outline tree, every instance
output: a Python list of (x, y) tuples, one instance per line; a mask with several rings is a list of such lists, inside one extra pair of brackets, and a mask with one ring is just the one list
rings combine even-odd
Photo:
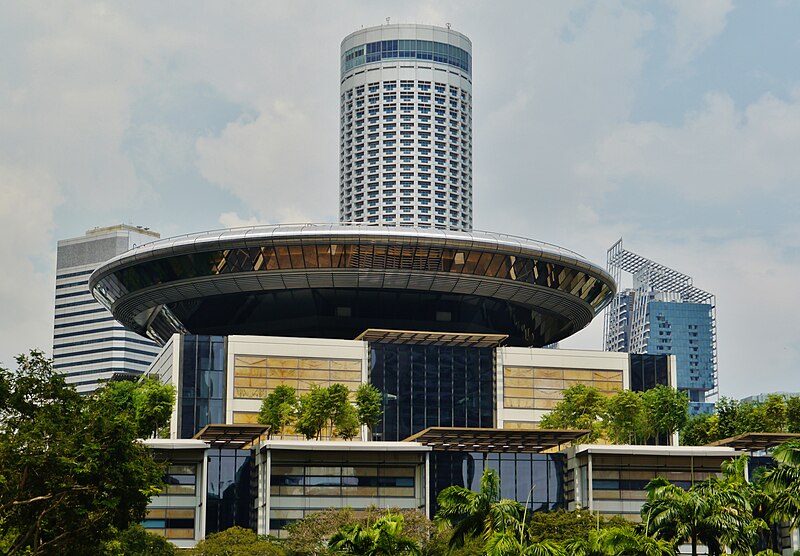
[(641, 394), (644, 407), (644, 426), (649, 429), (647, 436), (651, 438), (662, 438), (666, 439), (685, 426), (688, 420), (689, 399), (686, 393), (682, 392), (664, 385), (659, 385), (654, 388), (647, 390)]
[(793, 396), (787, 399), (786, 402), (786, 410), (787, 432), (794, 433), (800, 432), (800, 397)]
[(759, 425), (758, 432), (771, 432), (775, 433), (785, 431), (787, 426), (787, 406), (784, 397), (780, 395), (770, 394), (765, 402), (758, 404), (756, 411), (756, 419)]
[(645, 406), (641, 394), (628, 390), (623, 390), (607, 400), (606, 407), (606, 414), (603, 427), (606, 436), (611, 442), (619, 444), (638, 444), (644, 442), (647, 438), (647, 422), (645, 418)]
[(223, 531), (209, 535), (188, 552), (192, 556), (284, 556), (285, 552), (280, 546), (268, 537), (258, 535), (249, 529), (236, 526)]
[(109, 554), (129, 556), (174, 556), (178, 553), (176, 547), (162, 536), (149, 532), (139, 524), (135, 524), (123, 531), (121, 531), (115, 539), (108, 543), (105, 553)]
[(370, 384), (362, 383), (356, 391), (355, 398), (356, 407), (360, 424), (366, 426), (370, 432), (369, 437), (370, 438), (373, 427), (379, 423), (382, 415), (382, 397), (380, 391)]
[(403, 535), (404, 517), (400, 514), (394, 514), (390, 513), (379, 518), (371, 525), (364, 526), (357, 524), (344, 527), (335, 533), (328, 542), (330, 547), (346, 554), (355, 554), (363, 556), (392, 556), (406, 554), (416, 555), (421, 554), (420, 545), (409, 537)]
[(307, 440), (318, 438), (323, 430), (326, 426), (328, 419), (328, 409), (329, 405), (327, 388), (323, 388), (315, 384), (312, 384), (309, 392), (300, 396), (298, 400), (298, 407), (295, 428), (296, 432), (304, 435)]
[(590, 531), (586, 538), (574, 538), (566, 542), (564, 546), (569, 556), (672, 556), (676, 553), (673, 545), (667, 541), (646, 536), (639, 533), (629, 526), (624, 526)]
[(662, 478), (655, 478), (646, 486), (647, 499), (641, 510), (641, 514), (645, 533), (677, 545), (689, 542), (692, 547), (692, 555), (697, 556), (698, 543), (706, 545), (711, 556), (719, 556), (727, 546), (737, 549), (749, 545), (759, 524), (753, 522), (751, 509), (746, 496), (738, 489), (715, 478), (708, 479), (685, 490)]
[(700, 446), (708, 444), (719, 439), (718, 419), (717, 415), (711, 415), (704, 414), (697, 415), (688, 420), (680, 432), (680, 444), (687, 446)]
[(121, 413), (125, 413), (132, 416), (136, 424), (137, 434), (140, 438), (149, 438), (161, 432), (170, 419), (175, 398), (175, 388), (170, 384), (163, 384), (158, 379), (151, 377), (146, 377), (136, 382), (129, 381), (109, 382), (102, 388), (95, 391), (94, 395), (99, 403)]
[(496, 532), (503, 532), (510, 523), (518, 522), (522, 513), (522, 505), (515, 501), (500, 499), (499, 477), (493, 469), (485, 468), (480, 483), (480, 490), (476, 492), (456, 485), (445, 488), (439, 494), (437, 498), (439, 509), (435, 517), (435, 523), (452, 527), (453, 531), (450, 542), (450, 548), (461, 548), (468, 538), (479, 537), (486, 542)]
[(294, 388), (287, 385), (279, 385), (268, 395), (263, 399), (258, 418), (258, 423), (270, 426), (268, 433), (268, 438), (276, 434), (282, 437), (285, 427), (293, 423), (297, 402), (297, 397)]
[(587, 441), (593, 441), (601, 436), (601, 426), (600, 421), (606, 410), (606, 399), (600, 391), (595, 388), (580, 384), (567, 388), (563, 393), (563, 398), (554, 408), (551, 412), (543, 417), (540, 422), (540, 427), (544, 429), (588, 429), (592, 431), (585, 437)]
[(163, 466), (155, 462), (147, 448), (136, 439), (167, 424), (160, 420), (166, 412), (161, 408), (148, 408), (135, 400), (153, 399), (149, 394), (139, 394), (136, 388), (108, 385), (94, 396), (82, 397), (57, 374), (40, 351), (17, 357), (18, 368), (15, 373), (0, 368), (0, 550), (5, 554), (97, 554), (116, 533), (143, 519), (150, 496), (158, 492), (162, 484)]
[(800, 440), (790, 440), (775, 448), (772, 453), (773, 459), (778, 463), (777, 467), (765, 471), (759, 478), (758, 483), (765, 493), (772, 497), (768, 515), (771, 521), (788, 521), (793, 529), (800, 524)]
[(337, 415), (334, 424), (334, 435), (347, 440), (351, 440), (359, 434), (360, 425), (356, 408), (352, 406), (349, 402), (345, 402), (345, 404)]

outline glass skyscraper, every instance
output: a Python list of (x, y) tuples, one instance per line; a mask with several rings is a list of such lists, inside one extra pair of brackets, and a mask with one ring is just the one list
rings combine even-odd
[(605, 325), (605, 346), (606, 350), (655, 355), (676, 355), (677, 388), (688, 393), (691, 413), (711, 413), (714, 404), (706, 400), (716, 392), (718, 381), (716, 354), (715, 296), (694, 286), (690, 277), (624, 249), (620, 239), (608, 252), (608, 270), (619, 284), (622, 271), (633, 275), (634, 287), (619, 292), (607, 309)]

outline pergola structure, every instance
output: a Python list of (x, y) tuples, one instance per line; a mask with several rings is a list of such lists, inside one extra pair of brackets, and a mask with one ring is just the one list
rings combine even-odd
[(367, 329), (354, 339), (376, 343), (410, 344), (417, 345), (454, 345), (468, 347), (496, 347), (500, 345), (507, 339), (509, 335), (499, 334), (477, 334), (398, 330), (378, 329)]
[(211, 448), (232, 449), (241, 449), (248, 448), (266, 434), (269, 429), (269, 425), (251, 424), (212, 424), (206, 426), (197, 433), (193, 438), (209, 442)]
[(707, 444), (709, 446), (721, 446), (730, 447), (739, 450), (750, 452), (765, 451), (773, 448), (787, 441), (800, 439), (800, 433), (777, 433), (749, 432)]
[(459, 428), (449, 427), (430, 427), (403, 440), (407, 442), (416, 442), (429, 446), (435, 451), (490, 452), (520, 452), (539, 453), (574, 441), (592, 432), (588, 430), (572, 430), (556, 429), (552, 430), (536, 429)]

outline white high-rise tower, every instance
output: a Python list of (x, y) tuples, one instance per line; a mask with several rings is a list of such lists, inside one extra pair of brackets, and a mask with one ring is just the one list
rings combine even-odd
[(413, 226), (460, 230), (472, 230), (472, 60), (470, 39), (450, 29), (426, 25), (400, 24), (362, 29), (347, 36), (341, 44), (340, 221), (390, 226)]
[(87, 393), (99, 387), (106, 381), (119, 377), (136, 377), (146, 370), (160, 349), (156, 344), (127, 329), (116, 321), (110, 312), (93, 297), (88, 285), (88, 278), (98, 266), (138, 245), (142, 245), (159, 239), (160, 235), (148, 229), (124, 225), (89, 230), (84, 236), (58, 241), (53, 353), (53, 367), (64, 376), (66, 382), (75, 386), (78, 392)]

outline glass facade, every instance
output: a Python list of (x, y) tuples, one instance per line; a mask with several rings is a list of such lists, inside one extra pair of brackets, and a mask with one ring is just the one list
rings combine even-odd
[(191, 508), (152, 508), (148, 507), (145, 519), (142, 522), (142, 526), (149, 532), (163, 536), (168, 539), (193, 539), (195, 535), (195, 510)]
[(659, 385), (670, 386), (668, 362), (668, 355), (629, 354), (630, 368), (630, 390), (641, 392), (654, 388)]
[(208, 449), (208, 485), (206, 519), (206, 535), (222, 531), (234, 526), (249, 528), (254, 527), (253, 510), (255, 491), (252, 484), (253, 453), (251, 450), (217, 449)]
[(371, 382), (384, 396), (382, 421), (372, 430), (376, 439), (388, 441), (402, 440), (429, 427), (492, 427), (494, 423), (494, 350), (490, 348), (370, 343), (369, 347), (370, 361), (369, 377)]
[(364, 244), (342, 244), (316, 239), (302, 244), (282, 245), (276, 242), (259, 247), (229, 249), (201, 252), (155, 259), (121, 269), (104, 277), (95, 287), (110, 301), (115, 301), (124, 295), (154, 286), (195, 278), (236, 273), (326, 269), (391, 270), (411, 270), (459, 275), (463, 274), (526, 283), (546, 287), (580, 297), (597, 310), (607, 301), (611, 293), (609, 285), (583, 270), (544, 260), (476, 248), (444, 248), (434, 245), (405, 244), (401, 242), (381, 244), (373, 239)]
[(225, 341), (223, 336), (191, 335), (183, 335), (182, 340), (180, 363), (181, 367), (179, 392), (177, 401), (179, 413), (178, 429), (180, 438), (191, 438), (206, 425), (225, 423), (224, 409), (225, 391)]
[(694, 413), (710, 413), (713, 409), (713, 404), (705, 402), (706, 392), (715, 388), (713, 326), (712, 305), (701, 303), (687, 303), (656, 301), (649, 301), (647, 316), (650, 328), (646, 344), (646, 353), (660, 355), (672, 354), (676, 355), (677, 388), (688, 392), (692, 404), (691, 408)]
[(440, 491), (452, 485), (457, 485), (479, 492), (482, 474), (485, 468), (493, 469), (499, 474), (502, 498), (515, 500), (535, 511), (549, 511), (564, 508), (564, 458), (562, 454), (505, 453), (483, 453), (445, 452), (433, 451), (431, 455), (431, 475), (430, 480), (431, 490), (432, 516), (439, 509), (435, 501)]
[(342, 54), (341, 65), (342, 74), (356, 67), (369, 63), (378, 62), (382, 60), (411, 59), (436, 62), (450, 65), (471, 74), (472, 61), (469, 52), (458, 47), (445, 43), (423, 40), (394, 40), (378, 41), (356, 46)]

